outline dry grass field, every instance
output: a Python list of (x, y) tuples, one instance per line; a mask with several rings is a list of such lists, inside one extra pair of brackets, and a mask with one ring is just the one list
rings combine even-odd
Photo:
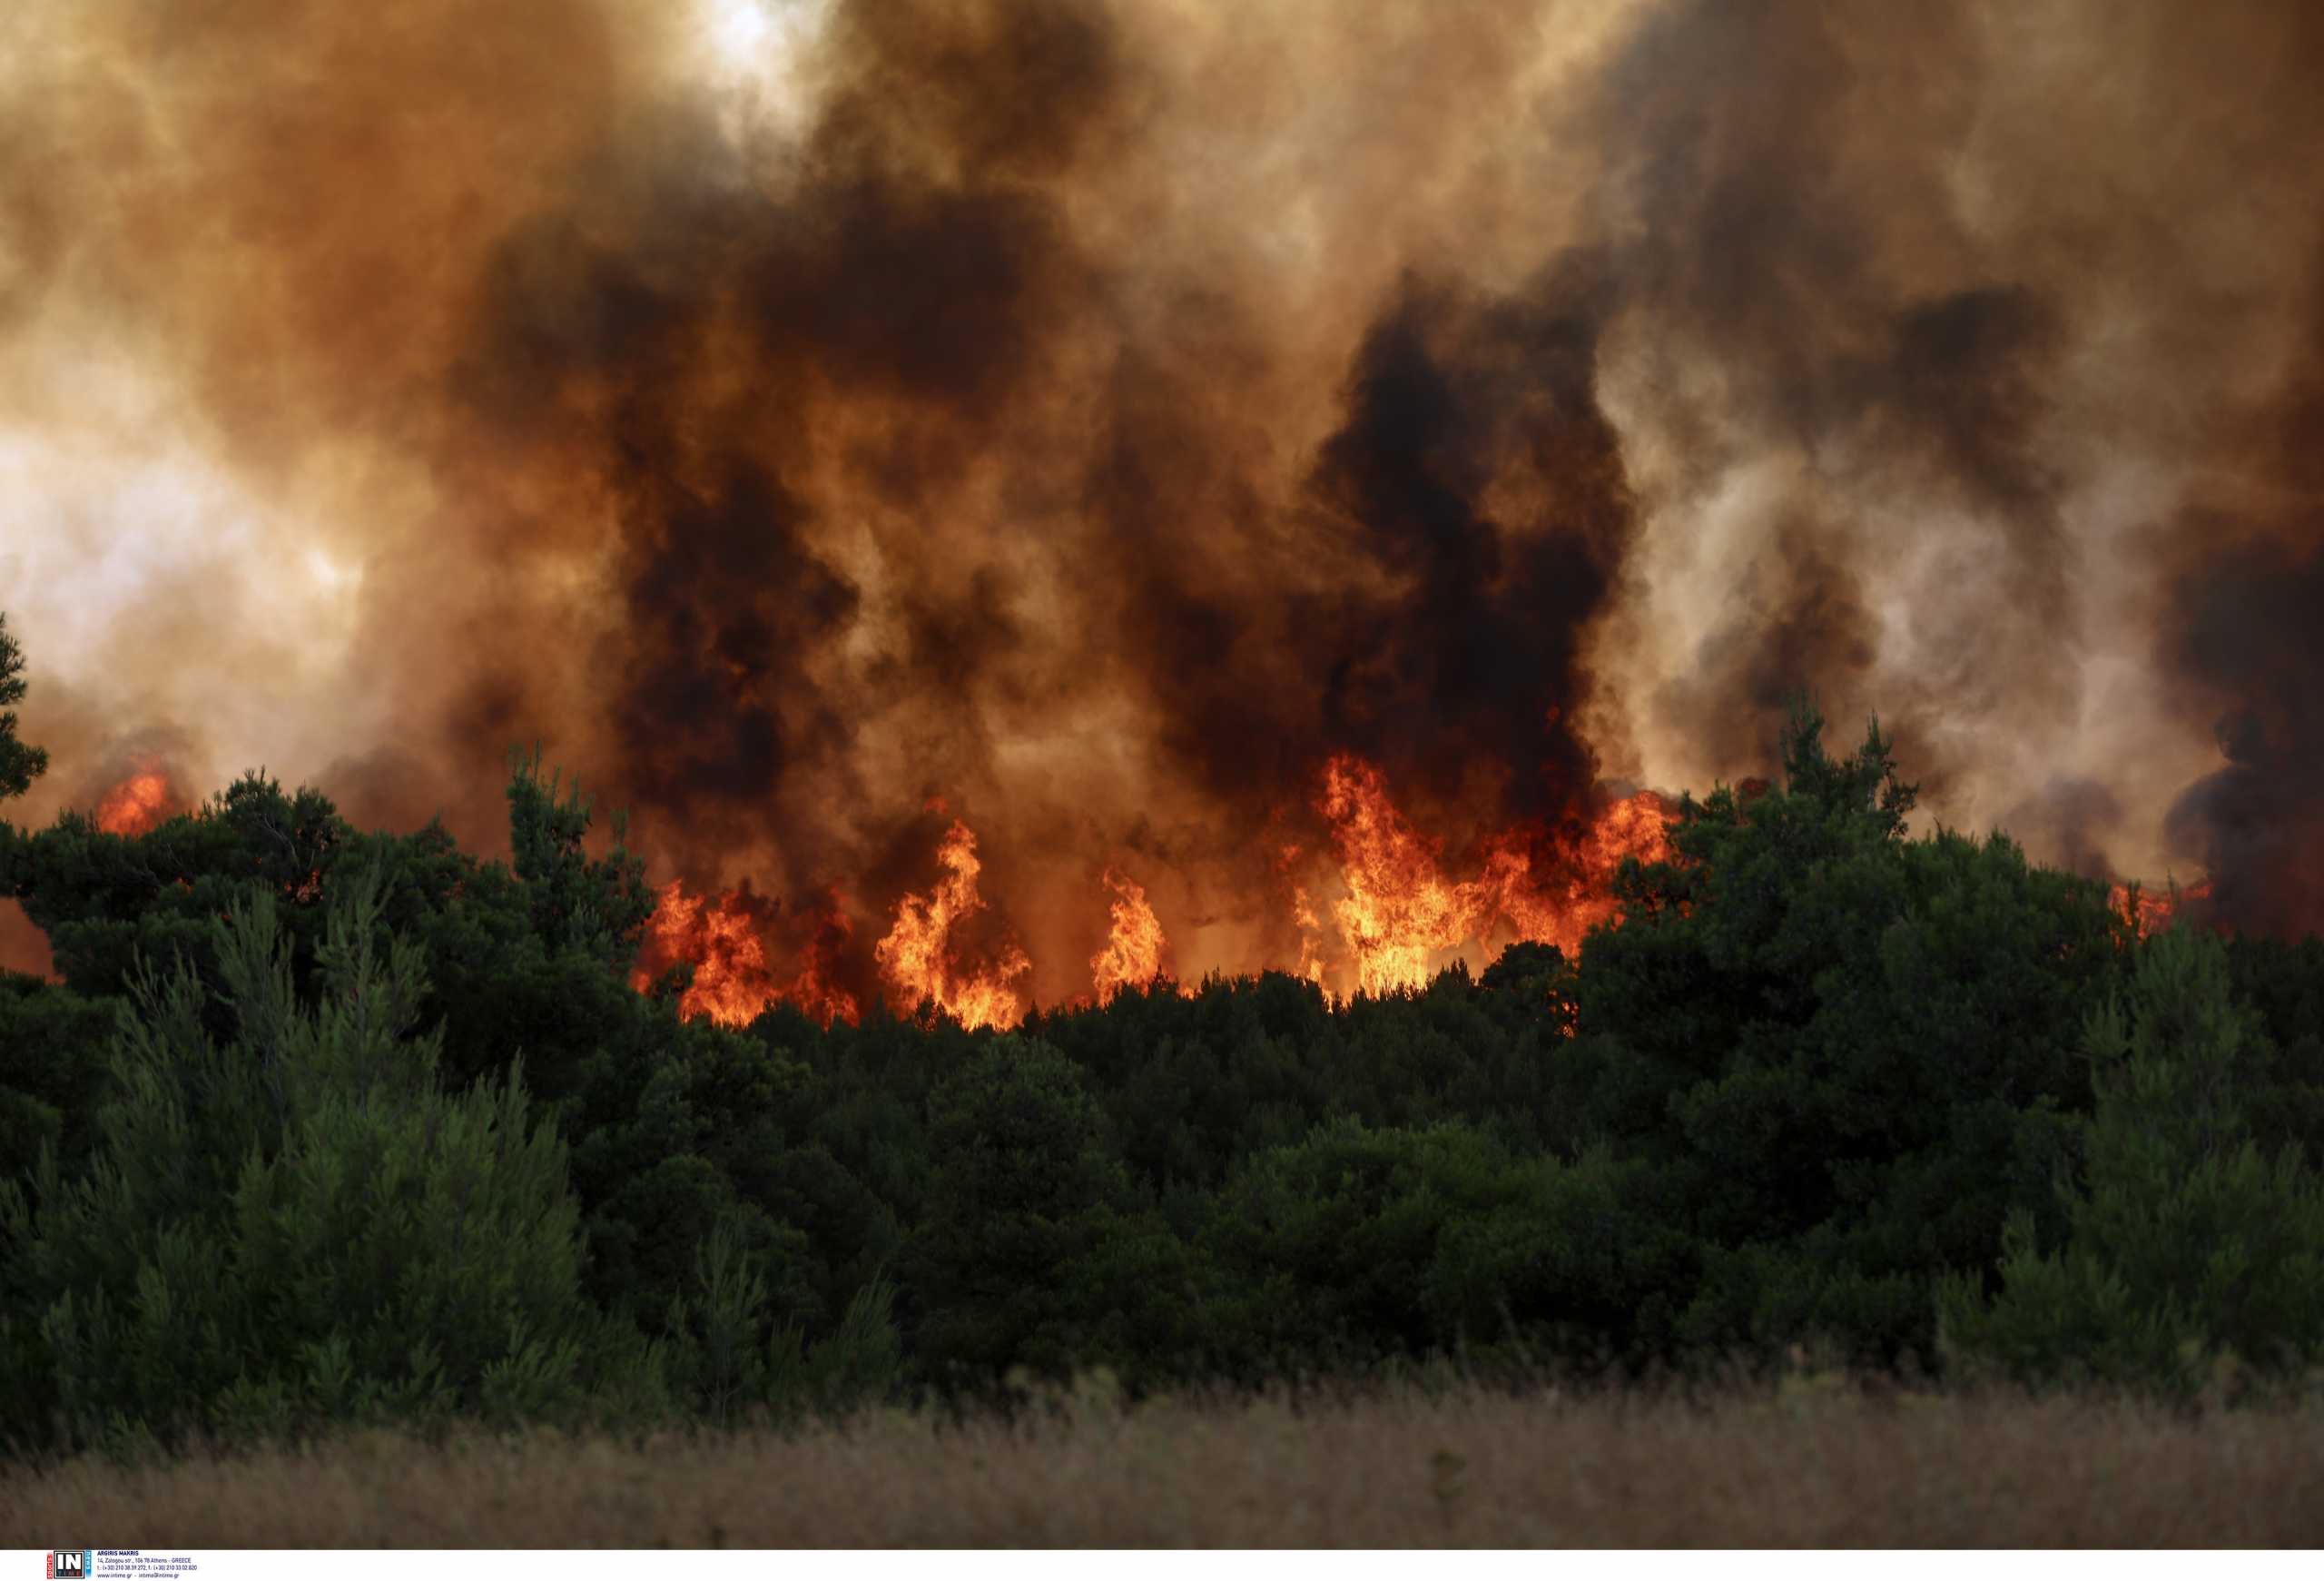
[(2314, 1546), (2324, 1542), (2324, 1408), (2174, 1415), (2121, 1404), (1874, 1395), (1797, 1379), (1779, 1393), (1738, 1394), (1717, 1404), (1462, 1392), (1295, 1408), (1278, 1399), (1212, 1406), (1067, 1407), (1021, 1425), (950, 1426), (899, 1413), (803, 1432), (647, 1440), (467, 1438), (437, 1447), (385, 1435), (358, 1435), (308, 1450), (182, 1461), (133, 1472), (91, 1459), (0, 1478), (0, 1531), (97, 1531), (119, 1546)]

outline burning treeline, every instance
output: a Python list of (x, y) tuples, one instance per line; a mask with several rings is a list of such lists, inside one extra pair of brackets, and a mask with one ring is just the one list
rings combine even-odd
[[(1345, 961), (1344, 988), (1379, 993), (1421, 986), (1449, 951), (1495, 941), (1551, 943), (1577, 959), (1586, 933), (1618, 915), (1611, 881), (1624, 859), (1667, 859), (1669, 804), (1650, 791), (1608, 803), (1579, 837), (1562, 843), (1514, 830), (1487, 839), (1483, 870), (1474, 880), (1448, 880), (1432, 842), (1399, 814), (1376, 769), (1350, 756), (1328, 763), (1316, 808), (1328, 824), (1335, 859), (1337, 939), (1328, 945), (1305, 885), (1291, 885), (1292, 914), (1303, 931), (1297, 971), (1328, 987), (1327, 953)], [(838, 979), (852, 924), (836, 890), (790, 914), (756, 898), (747, 886), (714, 897), (690, 893), (682, 879), (662, 888), (632, 982), (643, 993), (673, 965), (689, 968), (679, 1012), (743, 1026), (774, 1003), (790, 1003), (823, 1021), (859, 1019), (859, 1000)], [(943, 875), (930, 894), (904, 894), (873, 954), (885, 992), (901, 1011), (930, 1003), (970, 1026), (1011, 1026), (1026, 1011), (1021, 984), (1032, 963), (1012, 941), (979, 953), (962, 925), (982, 910), (973, 832), (953, 821), (937, 850)], [(1090, 966), (1094, 1001), (1172, 980), (1168, 940), (1142, 885), (1108, 868), (1110, 932)], [(145, 766), (121, 781), (99, 800), (92, 818), (103, 832), (134, 836), (189, 807), (162, 770)], [(2209, 884), (2152, 891), (2116, 884), (2111, 900), (2137, 933), (2147, 934), (2212, 899)], [(1286, 844), (1281, 865), (1294, 872), (1302, 848)]]
[(1375, 989), (1519, 937), (1571, 943), (1609, 911), (1606, 874), (1661, 837), (1652, 792), (1764, 771), (1784, 697), (1811, 688), (1837, 721), (1882, 712), (1935, 814), (2109, 878), (2180, 874), (2227, 924), (2283, 931), (2322, 923), (2324, 301), (2318, 7), (2079, 1), (1945, 7), (1499, 0), (1466, 6), (1036, 0), (536, 0), (363, 7), (33, 0), (0, 52), (0, 597), (47, 675), (25, 723), (57, 756), (34, 815), (154, 772), (167, 790), (265, 762), (330, 791), (353, 818), (498, 838), (488, 766), (526, 740), (630, 808), (664, 897), (645, 964), (700, 963), (688, 1009), (734, 1018), (774, 997), (830, 1017), (923, 996), (985, 1022), (1153, 980), (1275, 967)]
[[(1455, 950), (1498, 942), (1551, 942), (1573, 955), (1589, 928), (1614, 916), (1611, 879), (1624, 856), (1651, 861), (1668, 854), (1664, 802), (1649, 791), (1613, 802), (1570, 845), (1521, 830), (1492, 838), (1480, 878), (1452, 882), (1441, 869), (1435, 844), (1413, 828), (1390, 800), (1376, 771), (1351, 757), (1330, 763), (1323, 804), (1336, 856), (1336, 939), (1325, 940), (1304, 884), (1290, 889), (1292, 915), (1303, 932), (1296, 970), (1336, 991), (1380, 993), (1418, 987)], [(789, 977), (771, 961), (769, 937), (799, 931), (743, 888), (714, 898), (691, 893), (681, 879), (663, 890), (634, 983), (644, 991), (674, 964), (694, 968), (680, 1012), (744, 1025), (778, 1000), (827, 1020), (858, 1018), (859, 1001), (836, 977), (852, 924), (837, 893), (827, 894), (790, 958), (798, 963)], [(901, 1010), (930, 1003), (970, 1026), (1012, 1026), (1027, 1010), (1024, 985), (1033, 963), (1010, 937), (978, 947), (968, 926), (984, 907), (973, 832), (955, 820), (938, 846), (942, 875), (928, 894), (906, 894), (872, 953), (883, 989)], [(1120, 991), (1172, 980), (1168, 939), (1141, 884), (1108, 868), (1109, 927), (1103, 947), (1089, 960), (1090, 992), (1076, 997), (1104, 1003)], [(1295, 870), (1300, 846), (1284, 847), (1285, 871)]]

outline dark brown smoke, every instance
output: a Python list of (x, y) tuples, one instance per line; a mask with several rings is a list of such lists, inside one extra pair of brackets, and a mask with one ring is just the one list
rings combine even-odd
[(1952, 7), (1602, 0), (1246, 7), (1037, 0), (742, 0), (363, 8), (41, 0), (0, 90), (0, 597), (40, 673), (25, 724), (61, 766), (25, 813), (88, 803), (104, 743), (174, 729), (182, 780), (211, 784), (255, 763), (323, 785), (359, 821), (411, 826), (440, 812), (467, 842), (499, 844), (504, 751), (534, 741), (635, 821), (656, 880), (751, 889), (753, 914), (812, 918), (859, 998), (899, 897), (928, 891), (951, 817), (976, 830), (990, 935), (1025, 943), (1043, 1002), (1087, 993), (1112, 865), (1147, 889), (1184, 973), (1291, 963), (1301, 946), (1284, 887), (1328, 847), (1313, 805), (1324, 762), (1358, 754), (1464, 872), (1492, 835), (1572, 826), (1620, 783), (1698, 786), (1765, 769), (1786, 698), (1812, 690), (1845, 730), (1876, 707), (1946, 822), (2015, 824), (2040, 856), (2122, 876), (2201, 865), (2235, 926), (2316, 925), (2317, 490), (2318, 26), (2307, 6), (2070, 1)]
[(2324, 297), (2320, 297), (2296, 371), (2270, 412), (2256, 424), (2257, 451), (2236, 474), (2239, 499), (2217, 514), (2198, 511), (2173, 522), (2166, 550), (2185, 557), (2169, 588), (2161, 637), (2164, 660), (2178, 677), (2189, 712), (2209, 715), (2223, 765), (2185, 789), (2170, 808), (2165, 829), (2175, 849), (2212, 875), (2211, 914), (2225, 925), (2274, 934), (2324, 930)]

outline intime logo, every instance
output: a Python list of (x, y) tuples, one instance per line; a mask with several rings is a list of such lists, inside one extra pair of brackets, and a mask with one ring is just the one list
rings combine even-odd
[(48, 1555), (47, 1576), (51, 1581), (67, 1578), (71, 1581), (81, 1581), (94, 1573), (90, 1550), (51, 1550)]

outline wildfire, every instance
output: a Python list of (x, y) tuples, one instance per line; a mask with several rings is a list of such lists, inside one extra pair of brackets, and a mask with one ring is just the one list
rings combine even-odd
[[(1327, 826), (1340, 894), (1327, 907), (1345, 954), (1331, 953), (1313, 881), (1331, 882), (1312, 848), (1289, 841), (1274, 847), (1298, 939), (1295, 972), (1321, 986), (1336, 974), (1354, 991), (1376, 994), (1422, 987), (1458, 946), (1545, 942), (1576, 957), (1588, 933), (1619, 915), (1611, 881), (1624, 859), (1668, 859), (1670, 802), (1649, 790), (1609, 802), (1585, 821), (1512, 827), (1485, 838), (1476, 877), (1454, 880), (1444, 870), (1442, 843), (1421, 831), (1394, 802), (1382, 771), (1362, 758), (1344, 754), (1327, 761), (1314, 806)], [(858, 999), (837, 982), (852, 924), (840, 894), (827, 891), (817, 906), (787, 911), (743, 889), (706, 896), (674, 881), (662, 889), (631, 981), (639, 991), (681, 961), (695, 968), (679, 1013), (743, 1027), (776, 1001), (793, 1004), (824, 1023), (859, 1020)], [(1024, 1017), (1031, 960), (1013, 938), (971, 938), (971, 920), (989, 909), (978, 888), (982, 869), (973, 832), (954, 819), (936, 850), (943, 874), (929, 893), (903, 894), (872, 956), (891, 1002), (907, 1010), (929, 1001), (969, 1027), (1012, 1028)], [(1144, 885), (1111, 866), (1102, 874), (1111, 918), (1107, 942), (1089, 962), (1096, 1004), (1171, 975), (1170, 946)], [(165, 777), (148, 770), (110, 791), (98, 809), (100, 825), (114, 833), (142, 833), (175, 809)], [(2209, 881), (2154, 891), (2113, 884), (2110, 903), (2142, 939), (2162, 930), (2212, 894)]]
[[(1398, 808), (1377, 766), (1345, 754), (1327, 762), (1315, 805), (1330, 834), (1326, 851), (1289, 840), (1275, 847), (1292, 919), (1298, 931), (1296, 972), (1321, 986), (1334, 976), (1353, 992), (1381, 993), (1421, 987), (1460, 945), (1543, 941), (1575, 954), (1588, 931), (1617, 914), (1610, 879), (1622, 859), (1667, 856), (1667, 802), (1649, 791), (1608, 804), (1590, 820), (1555, 826), (1521, 825), (1487, 838), (1478, 875), (1457, 880), (1445, 872), (1442, 846)], [(850, 922), (835, 892), (819, 911), (790, 913), (743, 890), (706, 896), (674, 881), (661, 891), (632, 981), (642, 991), (674, 963), (691, 963), (694, 979), (679, 1002), (679, 1013), (742, 1027), (776, 1001), (795, 1004), (825, 1023), (858, 1020), (858, 1000), (836, 984)], [(926, 894), (908, 893), (895, 903), (892, 924), (871, 953), (887, 998), (902, 1010), (931, 1003), (969, 1027), (1012, 1028), (1025, 1016), (1031, 960), (1011, 935), (975, 920), (990, 909), (979, 891), (981, 865), (973, 832), (955, 818), (937, 846), (941, 876)], [(1170, 945), (1143, 884), (1110, 866), (1102, 874), (1111, 921), (1105, 945), (1089, 960), (1093, 998), (1097, 1004), (1171, 976)], [(1327, 937), (1325, 912), (1336, 927), (1338, 946)], [(798, 938), (801, 918), (811, 920), (810, 937)]]
[(931, 1001), (969, 1027), (1013, 1027), (1023, 1016), (1022, 993), (1014, 982), (1030, 973), (1031, 962), (1013, 941), (1000, 947), (997, 959), (979, 970), (966, 965), (954, 931), (986, 905), (978, 894), (979, 862), (972, 832), (956, 819), (939, 847), (938, 857), (947, 873), (929, 896), (908, 894), (898, 903), (894, 925), (874, 948), (874, 959), (897, 1000), (909, 1007)]
[(1303, 847), (1295, 842), (1281, 845), (1275, 870), (1290, 884), (1290, 904), (1292, 915), (1300, 935), (1299, 957), (1296, 973), (1321, 987), (1324, 983), (1326, 966), (1322, 949), (1322, 924), (1305, 886), (1292, 876)]
[(1344, 938), (1354, 957), (1359, 989), (1374, 993), (1419, 986), (1426, 980), (1430, 955), (1462, 943), (1473, 931), (1477, 896), (1469, 886), (1448, 884), (1439, 869), (1437, 846), (1410, 825), (1390, 799), (1383, 777), (1375, 766), (1344, 755), (1327, 763), (1319, 808), (1331, 823), (1347, 893), (1333, 908)]
[(1489, 914), (1485, 933), (1502, 925), (1518, 941), (1554, 944), (1570, 958), (1576, 956), (1588, 932), (1618, 914), (1611, 882), (1623, 859), (1633, 856), (1647, 864), (1670, 855), (1667, 832), (1669, 804), (1651, 791), (1642, 791), (1607, 805), (1570, 848), (1553, 853), (1546, 872), (1536, 873), (1537, 858), (1525, 844), (1506, 834), (1491, 842), (1482, 887)]
[(140, 770), (105, 793), (94, 811), (97, 826), (105, 833), (133, 837), (149, 832), (182, 808), (165, 773), (151, 768)]
[(766, 938), (773, 920), (745, 890), (733, 890), (714, 898), (687, 893), (681, 880), (663, 887), (656, 908), (648, 923), (632, 986), (642, 992), (672, 965), (685, 962), (694, 966), (693, 983), (679, 1000), (679, 1014), (689, 1019), (704, 1015), (728, 1026), (746, 1026), (776, 1000), (787, 1002), (828, 1024), (833, 1019), (856, 1022), (859, 1009), (852, 996), (828, 981), (832, 959), (852, 927), (835, 893), (827, 895), (798, 971), (785, 980), (770, 963)]
[(1293, 893), (1294, 918), (1301, 932), (1301, 953), (1297, 973), (1320, 986), (1324, 983), (1326, 966), (1321, 947), (1321, 923), (1304, 886), (1295, 886)]
[(2206, 901), (2212, 892), (2209, 880), (2181, 887), (2176, 885), (2159, 891), (2133, 887), (2126, 884), (2115, 884), (2109, 893), (2112, 908), (2128, 921), (2137, 937), (2143, 939), (2170, 925), (2186, 903)]
[(1104, 1004), (1125, 988), (1144, 987), (1163, 973), (1167, 942), (1143, 887), (1128, 877), (1108, 868), (1103, 880), (1113, 892), (1110, 934), (1106, 947), (1092, 958), (1091, 966), (1098, 1003)]
[[(1624, 857), (1652, 861), (1668, 855), (1668, 803), (1649, 791), (1610, 803), (1579, 835), (1562, 839), (1543, 830), (1509, 830), (1487, 841), (1484, 872), (1477, 879), (1453, 883), (1442, 871), (1439, 845), (1419, 833), (1393, 805), (1379, 770), (1357, 758), (1341, 756), (1328, 763), (1318, 808), (1331, 824), (1346, 894), (1333, 909), (1354, 961), (1357, 988), (1372, 993), (1421, 986), (1441, 954), (1472, 939), (1482, 944), (1500, 937), (1553, 944), (1571, 956), (1590, 930), (1617, 914), (1611, 878)], [(1295, 892), (1295, 910), (1304, 928), (1314, 925), (1304, 889)], [(1310, 945), (1309, 965), (1321, 968)]]

